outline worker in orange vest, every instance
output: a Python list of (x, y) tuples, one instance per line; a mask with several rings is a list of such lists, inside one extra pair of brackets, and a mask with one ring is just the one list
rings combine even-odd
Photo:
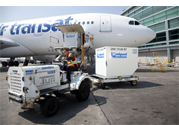
[(73, 53), (69, 53), (69, 51), (66, 47), (63, 51), (63, 53), (65, 57), (62, 57), (62, 60), (67, 60), (67, 65), (66, 69), (67, 73), (66, 74), (67, 82), (65, 83), (70, 83), (71, 81), (71, 76), (70, 78), (71, 74), (71, 71), (78, 71), (78, 67), (79, 67), (77, 63), (75, 55)]

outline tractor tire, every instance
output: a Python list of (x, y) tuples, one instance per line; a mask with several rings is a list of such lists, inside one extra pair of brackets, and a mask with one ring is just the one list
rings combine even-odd
[(90, 92), (90, 84), (87, 82), (83, 81), (80, 86), (79, 88), (80, 89), (76, 91), (76, 96), (77, 100), (81, 102), (82, 101), (84, 101), (88, 99)]
[(59, 100), (57, 98), (50, 96), (48, 97), (42, 101), (42, 102), (40, 106), (41, 111), (45, 116), (50, 117), (56, 114), (59, 108)]

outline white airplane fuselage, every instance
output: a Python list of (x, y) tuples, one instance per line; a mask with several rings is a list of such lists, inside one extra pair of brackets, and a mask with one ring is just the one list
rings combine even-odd
[[(52, 17), (36, 19), (13, 22), (5, 23), (0, 23), (0, 40), (1, 44), (0, 53), (0, 57), (23, 57), (41, 55), (57, 55), (59, 51), (49, 51), (49, 47), (60, 47), (63, 43), (63, 36), (62, 32), (58, 29), (53, 26), (55, 25), (74, 24), (78, 24), (80, 21), (80, 25), (84, 28), (85, 33), (89, 33), (93, 35), (94, 39), (92, 40), (93, 44), (91, 54), (94, 54), (96, 48), (106, 46), (110, 46), (133, 47), (137, 47), (150, 41), (155, 37), (155, 33), (150, 29), (142, 25), (138, 24), (136, 20), (131, 18), (122, 16), (110, 14), (102, 14), (99, 13), (95, 14), (83, 14), (69, 15)], [(52, 37), (59, 40), (59, 43), (55, 42), (51, 42), (50, 37)]]

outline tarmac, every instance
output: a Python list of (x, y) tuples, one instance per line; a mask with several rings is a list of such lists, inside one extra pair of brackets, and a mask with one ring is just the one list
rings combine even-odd
[[(168, 68), (167, 72), (156, 71), (152, 72), (149, 66), (140, 66), (134, 74), (134, 75), (139, 77), (139, 82), (138, 80), (137, 86), (131, 86), (130, 83), (125, 82), (119, 83), (111, 83), (107, 84), (106, 89), (102, 89), (98, 86), (94, 85), (92, 89), (88, 100), (83, 102), (78, 102), (75, 97), (69, 93), (64, 94), (66, 100), (60, 104), (59, 110), (55, 116), (49, 118), (40, 113), (40, 105), (35, 105), (35, 108), (30, 110), (28, 109), (23, 110), (19, 107), (9, 103), (8, 94), (8, 85), (6, 79), (8, 68), (6, 67), (0, 67), (0, 125), (7, 125), (16, 124), (20, 125), (41, 124), (57, 124), (78, 125), (82, 124), (105, 125), (166, 125), (179, 125), (179, 73), (179, 68)], [(88, 70), (90, 74), (94, 73), (94, 66), (89, 66)]]

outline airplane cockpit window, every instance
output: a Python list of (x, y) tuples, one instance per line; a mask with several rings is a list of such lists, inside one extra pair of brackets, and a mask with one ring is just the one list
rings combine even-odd
[(137, 21), (131, 21), (133, 20), (129, 21), (129, 25), (139, 25), (141, 24)]
[(86, 22), (81, 23), (84, 25), (85, 23)]
[(139, 25), (141, 24), (137, 21), (135, 21), (135, 25)]
[(89, 24), (89, 21), (87, 21), (87, 24)]
[(94, 21), (91, 21), (91, 24), (94, 24)]
[(129, 25), (134, 25), (134, 21), (129, 21)]

